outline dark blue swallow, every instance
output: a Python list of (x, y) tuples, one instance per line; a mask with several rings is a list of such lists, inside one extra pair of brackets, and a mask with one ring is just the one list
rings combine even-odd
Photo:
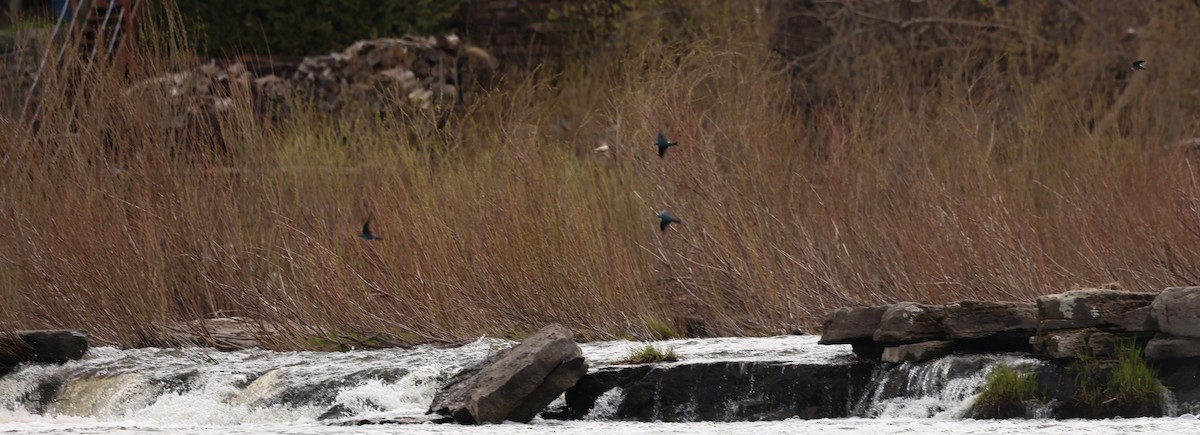
[(368, 218), (363, 225), (361, 234), (357, 236), (365, 240), (382, 240), (382, 238), (375, 235), (371, 232), (369, 225), (371, 219)]
[(667, 139), (661, 129), (658, 134), (657, 139), (654, 144), (658, 150), (658, 155), (662, 158), (669, 147), (678, 145), (676, 142), (667, 140)]
[(660, 220), (660, 231), (665, 232), (668, 227), (671, 223), (678, 223), (682, 224), (682, 221), (673, 215), (669, 214), (667, 210), (663, 210), (657, 214)]
[(1133, 63), (1131, 69), (1132, 70), (1145, 70), (1145, 60), (1138, 60), (1134, 62)]

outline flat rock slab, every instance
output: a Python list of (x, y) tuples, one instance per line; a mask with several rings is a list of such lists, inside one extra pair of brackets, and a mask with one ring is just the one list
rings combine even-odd
[(1030, 302), (1000, 302), (964, 301), (947, 305), (936, 313), (948, 339), (979, 339), (1000, 336), (1028, 336), (1033, 334), (1037, 327), (1037, 309), (1035, 304)]
[(30, 330), (4, 334), (0, 334), (0, 375), (5, 374), (18, 364), (31, 362), (59, 364), (79, 359), (85, 354), (89, 347), (88, 336), (85, 331), (77, 330)]
[(1163, 290), (1150, 306), (1151, 315), (1156, 323), (1159, 330), (1167, 334), (1179, 337), (1187, 337), (1200, 338), (1200, 287), (1174, 287)]
[(907, 302), (892, 305), (883, 314), (873, 337), (876, 342), (889, 346), (908, 344), (934, 340), (973, 340), (999, 338), (1027, 337), (1033, 334), (1037, 326), (1036, 309), (1033, 303), (1013, 302), (963, 301), (946, 305), (925, 305)]
[(1037, 301), (1039, 320), (1039, 327), (1041, 331), (1095, 327), (1110, 329), (1116, 329), (1126, 322), (1125, 316), (1132, 311), (1149, 306), (1158, 294), (1154, 293), (1131, 292), (1101, 289), (1079, 290), (1040, 297)]
[(543, 328), (515, 347), (500, 352), (482, 363), (465, 369), (450, 379), (436, 394), (429, 412), (451, 417), (460, 424), (487, 423), (500, 423), (506, 420), (527, 422), (586, 374), (587, 366), (570, 330), (556, 324)]
[(262, 337), (273, 337), (278, 334), (275, 328), (253, 319), (238, 317), (204, 319), (188, 322), (177, 323), (161, 328), (160, 332), (161, 340), (169, 346), (201, 346), (212, 347), (222, 351), (232, 351), (262, 347)]
[(844, 361), (825, 364), (798, 364), (778, 362), (722, 362), (666, 365), (650, 364), (622, 367), (607, 367), (587, 375), (566, 392), (564, 408), (542, 413), (544, 418), (572, 419), (585, 418), (602, 395), (615, 389), (620, 393), (613, 418), (625, 420), (677, 422), (782, 420), (795, 417), (804, 419), (848, 417), (853, 404), (868, 387), (874, 365), (858, 361)]

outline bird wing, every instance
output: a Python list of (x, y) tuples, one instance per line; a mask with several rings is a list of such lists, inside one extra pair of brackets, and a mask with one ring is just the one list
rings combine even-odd
[(663, 157), (667, 149), (667, 147), (665, 146), (659, 146), (658, 150), (658, 154), (660, 157), (661, 158)]
[(662, 219), (660, 222), (660, 231), (665, 231), (669, 225), (670, 225), (671, 221), (667, 219)]
[(370, 234), (370, 229), (369, 227), (370, 219), (367, 219), (364, 223), (362, 229), (362, 233), (365, 234)]
[(659, 130), (657, 137), (657, 144), (662, 144), (667, 142), (667, 140), (663, 132)]

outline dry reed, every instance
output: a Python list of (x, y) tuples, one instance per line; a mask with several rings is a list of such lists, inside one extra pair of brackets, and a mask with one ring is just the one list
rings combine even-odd
[[(161, 93), (122, 94), (131, 83), (197, 64), (184, 43), (161, 31), (143, 47), (131, 72), (104, 63), (84, 72), (77, 63), (54, 68), (46, 78), (41, 123), (36, 134), (10, 120), (0, 124), (0, 330), (80, 326), (102, 341), (127, 346), (161, 345), (161, 324), (237, 314), (286, 331), (276, 348), (313, 347), (312, 337), (383, 337), (385, 342), (455, 341), (485, 334), (519, 337), (549, 322), (562, 322), (587, 339), (661, 335), (662, 324), (681, 335), (689, 322), (709, 334), (771, 334), (818, 325), (826, 312), (839, 306), (913, 301), (939, 303), (962, 299), (1024, 300), (1076, 286), (1115, 281), (1141, 292), (1200, 283), (1200, 188), (1195, 159), (1169, 145), (1197, 133), (1199, 60), (1166, 54), (1200, 52), (1199, 15), (1170, 12), (1191, 5), (1181, 0), (1127, 6), (1138, 14), (1088, 17), (1092, 29), (1062, 45), (1036, 33), (1040, 10), (1026, 4), (995, 13), (983, 28), (931, 21), (881, 24), (838, 11), (904, 15), (858, 2), (835, 2), (848, 9), (810, 10), (827, 27), (833, 46), (790, 68), (767, 45), (775, 19), (753, 2), (697, 1), (661, 14), (634, 15), (612, 48), (567, 64), (561, 71), (516, 73), (438, 130), (425, 115), (318, 114), (300, 98), (289, 104), (287, 118), (267, 122), (255, 114), (246, 95), (233, 95), (240, 106), (211, 124), (172, 128), (188, 104)], [(1136, 25), (1144, 54), (1118, 44), (1094, 43), (1107, 29)], [(650, 144), (660, 128), (681, 143), (660, 160)], [(660, 234), (654, 212), (667, 206), (685, 222)], [(1121, 67), (1134, 56), (1152, 57), (1151, 70), (1133, 76)], [(383, 241), (365, 242), (353, 236), (368, 215)], [(608, 154), (590, 152), (603, 142), (612, 146)], [(928, 1), (931, 10), (957, 1)]]

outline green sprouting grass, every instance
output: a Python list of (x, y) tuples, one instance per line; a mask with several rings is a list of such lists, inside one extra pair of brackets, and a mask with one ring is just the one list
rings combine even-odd
[(1142, 358), (1140, 349), (1135, 343), (1131, 342), (1117, 346), (1117, 363), (1111, 369), (1107, 383), (1107, 396), (1122, 402), (1142, 403), (1152, 408), (1160, 408), (1163, 404), (1163, 396), (1164, 388), (1158, 378), (1156, 371)]
[(619, 362), (622, 364), (640, 364), (662, 362), (675, 362), (681, 358), (675, 352), (673, 348), (662, 349), (653, 345), (645, 345), (647, 346), (637, 348), (631, 351), (627, 357)]
[(985, 412), (982, 410), (998, 410), (1003, 407), (1016, 406), (1023, 406), (1024, 402), (1038, 398), (1039, 390), (1035, 373), (1020, 370), (1003, 365), (999, 365), (993, 369), (979, 395), (972, 404), (968, 413), (977, 412)]

